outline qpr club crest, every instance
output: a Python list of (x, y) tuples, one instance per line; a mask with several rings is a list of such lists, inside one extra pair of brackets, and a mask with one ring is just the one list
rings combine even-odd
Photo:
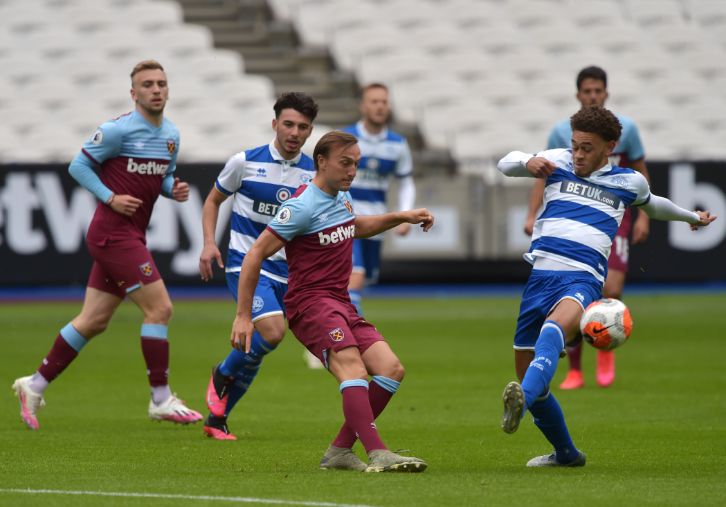
[(289, 199), (291, 195), (291, 192), (286, 188), (282, 187), (277, 190), (276, 194), (276, 198), (278, 202), (282, 203)]
[(262, 297), (258, 296), (254, 296), (252, 304), (252, 312), (255, 313), (259, 312), (263, 309), (264, 305), (264, 301)]
[(146, 262), (138, 266), (142, 274), (147, 277), (151, 276), (153, 273), (153, 269), (150, 262)]
[(343, 204), (349, 212), (350, 214), (354, 214), (353, 207), (351, 203), (347, 200), (344, 200)]
[(380, 164), (379, 160), (375, 158), (368, 158), (365, 165), (367, 169), (372, 170), (376, 170), (379, 168)]
[(176, 149), (176, 143), (174, 139), (168, 139), (167, 142), (167, 148), (170, 155), (173, 155)]
[(339, 342), (343, 340), (345, 336), (343, 330), (340, 328), (336, 328), (329, 332), (330, 339), (335, 342)]

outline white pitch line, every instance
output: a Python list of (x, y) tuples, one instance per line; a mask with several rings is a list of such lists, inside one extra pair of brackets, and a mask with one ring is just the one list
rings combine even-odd
[(236, 503), (252, 503), (276, 505), (286, 505), (316, 507), (374, 507), (369, 505), (357, 504), (345, 504), (328, 502), (306, 501), (244, 497), (216, 496), (204, 495), (193, 495), (133, 492), (115, 492), (68, 490), (38, 489), (0, 488), (0, 493), (12, 493), (46, 495), (104, 496), (109, 497), (146, 498), (218, 501)]

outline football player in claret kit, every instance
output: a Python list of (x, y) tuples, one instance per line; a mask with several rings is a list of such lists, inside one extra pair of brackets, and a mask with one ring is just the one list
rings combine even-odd
[[(355, 216), (349, 191), (361, 156), (356, 138), (348, 133), (333, 131), (321, 137), (313, 152), (316, 173), (311, 183), (300, 187), (294, 196), (285, 203), (245, 256), (240, 275), (237, 314), (232, 328), (231, 341), (236, 348), (249, 351), (253, 343), (254, 326), (252, 321), (253, 297), (263, 260), (285, 247), (289, 271), (288, 290), (284, 300), (289, 326), (298, 340), (324, 364), (338, 382), (343, 404), (344, 425), (320, 461), (320, 468), (378, 472), (396, 471), (421, 472), (428, 466), (421, 459), (399, 455), (388, 450), (379, 435), (374, 421), (397, 390), (404, 375), (403, 366), (375, 327), (360, 316), (351, 302), (347, 288), (352, 266), (352, 243), (354, 237), (369, 237), (404, 223), (419, 224), (427, 232), (433, 224), (433, 217), (426, 208), (371, 216)], [(368, 465), (359, 459), (351, 448), (359, 438), (368, 455)]]
[(20, 401), (21, 417), (29, 429), (38, 430), (37, 410), (44, 405), (43, 394), (48, 386), (77, 356), (90, 339), (104, 331), (121, 302), (127, 296), (142, 310), (141, 344), (151, 390), (148, 414), (150, 418), (184, 424), (193, 423), (202, 419), (201, 414), (189, 408), (171, 392), (168, 384), (169, 350), (167, 326), (172, 315), (172, 302), (146, 244), (145, 234), (155, 202), (159, 195), (181, 202), (188, 200), (189, 186), (174, 176), (179, 145), (179, 131), (163, 114), (168, 95), (167, 78), (162, 66), (152, 59), (137, 63), (131, 74), (131, 96), (135, 103), (134, 111), (101, 125), (70, 164), (69, 173), (83, 186), (95, 195), (100, 201), (88, 230), (86, 244), (94, 261), (89, 277), (83, 306), (80, 313), (60, 330), (51, 349), (34, 374), (16, 379), (13, 388)]
[(585, 466), (585, 455), (575, 447), (568, 431), (560, 405), (550, 391), (549, 386), (564, 348), (580, 331), (579, 323), (584, 310), (591, 302), (600, 299), (607, 272), (607, 261), (614, 237), (627, 207), (636, 205), (653, 219), (688, 222), (693, 230), (710, 223), (717, 218), (704, 211), (692, 212), (678, 207), (668, 199), (651, 194), (648, 183), (642, 174), (631, 169), (611, 166), (608, 157), (621, 135), (622, 126), (616, 116), (607, 109), (594, 106), (583, 108), (571, 117), (572, 148), (547, 150), (534, 156), (520, 152), (511, 152), (498, 162), (498, 169), (507, 176), (527, 176), (545, 179), (544, 210), (535, 223), (530, 250), (524, 257), (533, 267), (522, 297), (514, 342), (516, 373), (521, 382), (509, 382), (503, 393), (504, 411), (501, 428), (508, 433), (515, 433), (526, 409), (532, 413), (536, 425), (555, 449), (553, 453), (531, 459), (526, 466)]
[[(275, 117), (271, 123), (276, 137), (271, 143), (238, 153), (230, 158), (218, 177), (205, 202), (203, 210), (204, 247), (200, 256), (200, 275), (205, 282), (212, 277), (212, 262), (223, 268), (221, 254), (216, 244), (215, 233), (220, 205), (232, 194), (234, 199), (229, 248), (225, 270), (228, 287), (236, 299), (241, 265), (248, 250), (285, 201), (291, 196), (300, 185), (309, 182), (314, 175), (313, 161), (300, 151), (312, 131), (318, 107), (312, 98), (302, 92), (283, 93), (274, 104)], [(278, 252), (263, 262), (261, 274), (253, 300), (253, 318), (255, 329), (250, 352), (245, 352), (233, 348), (224, 360), (213, 368), (206, 395), (207, 405), (210, 413), (204, 423), (204, 432), (210, 437), (220, 440), (237, 440), (229, 430), (226, 422), (230, 412), (250, 387), (258, 372), (265, 356), (273, 351), (283, 339), (286, 329), (283, 313), (283, 298), (287, 288), (288, 271), (284, 252)]]

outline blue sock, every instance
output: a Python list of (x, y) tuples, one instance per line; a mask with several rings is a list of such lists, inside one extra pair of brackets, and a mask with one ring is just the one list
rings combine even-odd
[(349, 289), (349, 296), (353, 305), (355, 306), (357, 313), (361, 316), (363, 315), (362, 308), (362, 294), (360, 290), (353, 289)]
[(579, 452), (574, 445), (565, 422), (563, 413), (559, 404), (554, 395), (548, 392), (546, 395), (535, 400), (531, 405), (529, 409), (534, 418), (534, 423), (540, 430), (555, 449), (557, 462), (568, 463), (578, 457)]
[(225, 417), (227, 417), (238, 401), (242, 398), (249, 388), (257, 374), (264, 356), (273, 351), (277, 347), (270, 344), (263, 339), (259, 332), (255, 331), (252, 337), (252, 341), (249, 353), (240, 352), (235, 349), (230, 353), (220, 367), (220, 371), (225, 375), (229, 375), (234, 377), (233, 383), (230, 387)]
[(526, 371), (522, 384), (527, 408), (531, 407), (534, 402), (548, 391), (550, 383), (555, 373), (560, 353), (564, 347), (564, 332), (558, 324), (551, 320), (547, 320), (543, 325), (535, 345), (534, 358)]

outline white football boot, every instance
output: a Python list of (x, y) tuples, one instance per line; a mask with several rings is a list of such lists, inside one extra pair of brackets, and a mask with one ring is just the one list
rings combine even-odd
[(161, 421), (168, 421), (180, 424), (191, 424), (202, 420), (203, 416), (199, 413), (187, 407), (184, 402), (172, 394), (167, 400), (157, 405), (151, 400), (149, 404), (148, 414), (151, 419)]
[(42, 395), (34, 391), (30, 387), (32, 376), (26, 376), (15, 380), (12, 387), (16, 395), (19, 399), (20, 405), (20, 416), (29, 429), (34, 430), (39, 430), (39, 424), (36, 416), (37, 412), (41, 407), (45, 406), (45, 402)]

